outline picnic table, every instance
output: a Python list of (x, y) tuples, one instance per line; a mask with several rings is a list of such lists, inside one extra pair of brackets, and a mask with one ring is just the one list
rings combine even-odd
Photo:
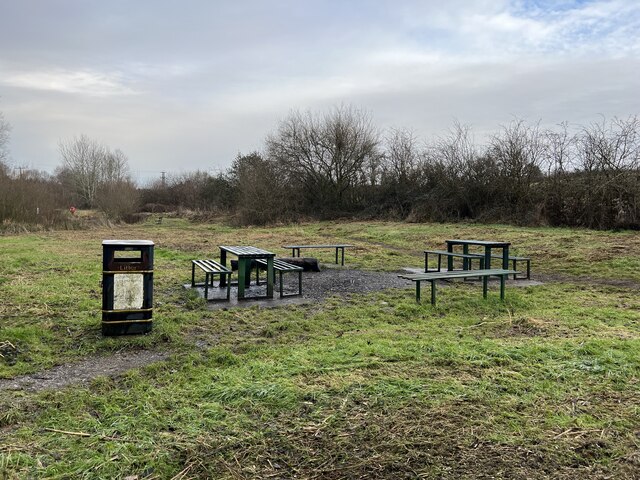
[[(446, 240), (447, 250), (449, 253), (453, 253), (454, 247), (462, 244), (464, 256), (469, 254), (469, 246), (480, 246), (484, 248), (484, 269), (491, 269), (492, 248), (502, 249), (502, 269), (508, 269), (509, 263), (509, 250), (510, 242), (479, 240), (473, 240), (453, 239), (451, 240)], [(453, 270), (453, 259), (451, 256), (447, 259), (448, 270)], [(464, 259), (464, 270), (468, 270), (468, 259)]]
[[(265, 260), (267, 264), (267, 287), (266, 298), (273, 298), (274, 276), (274, 253), (252, 246), (219, 246), (220, 250), (220, 263), (226, 267), (227, 258), (227, 254), (235, 255), (238, 259), (238, 299), (245, 299), (245, 289), (250, 286), (251, 278), (251, 260)], [(225, 277), (222, 277), (220, 285), (224, 286)]]
[[(502, 270), (508, 270), (509, 264), (509, 250), (510, 242), (497, 241), (477, 240), (451, 239), (446, 241), (447, 251), (452, 254), (454, 247), (462, 244), (464, 256), (469, 254), (469, 246), (479, 246), (484, 248), (484, 263), (483, 268), (487, 270), (491, 270), (492, 249), (502, 249)], [(453, 271), (453, 257), (449, 256), (447, 260), (448, 270)], [(469, 258), (463, 258), (463, 270), (469, 270)], [(482, 277), (483, 285), (483, 291), (486, 291), (487, 287), (488, 276)]]
[(338, 257), (339, 249), (341, 252), (341, 265), (344, 266), (344, 262), (345, 248), (353, 247), (355, 245), (345, 244), (329, 244), (325, 245), (285, 245), (281, 248), (292, 249), (292, 257), (300, 257), (300, 250), (303, 249), (333, 248), (335, 248), (335, 263), (338, 264)]

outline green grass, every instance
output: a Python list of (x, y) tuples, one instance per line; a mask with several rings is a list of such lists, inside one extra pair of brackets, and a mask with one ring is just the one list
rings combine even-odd
[[(39, 393), (0, 390), (0, 478), (255, 478), (481, 478), (634, 478), (640, 467), (640, 306), (638, 264), (640, 244), (635, 233), (472, 225), (373, 223), (324, 223), (261, 229), (235, 229), (224, 226), (191, 224), (181, 219), (164, 218), (162, 225), (150, 224), (107, 230), (0, 237), (0, 342), (11, 342), (18, 350), (0, 360), (0, 378), (10, 378), (99, 353), (143, 348), (171, 352), (170, 358), (115, 378), (98, 378), (86, 385)], [(286, 254), (279, 246), (293, 242), (351, 242), (358, 247), (346, 253), (349, 266), (380, 271), (422, 265), (422, 251), (455, 237), (494, 238), (511, 240), (517, 253), (533, 256), (533, 273), (549, 276), (544, 285), (508, 289), (505, 304), (493, 292), (485, 302), (475, 285), (456, 284), (439, 290), (439, 307), (415, 304), (412, 288), (330, 299), (320, 303), (269, 309), (249, 308), (212, 311), (180, 286), (190, 279), (190, 258), (216, 255), (217, 244), (253, 244)], [(146, 336), (103, 338), (100, 333), (100, 298), (101, 240), (107, 238), (149, 238), (156, 242), (154, 331)], [(322, 260), (332, 262), (332, 252), (317, 251)]]

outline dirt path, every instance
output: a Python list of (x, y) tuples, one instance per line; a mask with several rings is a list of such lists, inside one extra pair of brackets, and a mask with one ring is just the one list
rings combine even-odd
[(167, 358), (169, 354), (164, 352), (144, 351), (121, 352), (110, 355), (105, 355), (85, 358), (82, 362), (61, 365), (48, 370), (11, 379), (0, 379), (0, 390), (24, 390), (34, 392), (50, 389), (58, 390), (70, 385), (86, 383), (100, 376), (115, 376), (132, 369), (141, 367)]

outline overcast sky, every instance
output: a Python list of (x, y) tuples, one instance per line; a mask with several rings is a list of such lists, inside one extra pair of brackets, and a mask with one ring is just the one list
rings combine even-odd
[(177, 174), (198, 169), (213, 171), (227, 167), (238, 153), (261, 149), (265, 138), (292, 109), (321, 111), (344, 103), (368, 111), (379, 128), (409, 128), (426, 141), (446, 132), (455, 119), (472, 126), (478, 141), (516, 117), (550, 126), (563, 121), (585, 125), (602, 117), (624, 117), (640, 113), (640, 0), (487, 0), (343, 1), (101, 0), (0, 0), (0, 110), (12, 127), (10, 147), (12, 165), (52, 171), (60, 164), (57, 143), (83, 133), (127, 154), (133, 175), (142, 182), (159, 177), (161, 171)]

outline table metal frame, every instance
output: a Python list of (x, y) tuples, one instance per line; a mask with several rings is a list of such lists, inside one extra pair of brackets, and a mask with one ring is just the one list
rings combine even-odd
[[(502, 249), (502, 269), (509, 270), (509, 250), (510, 242), (497, 241), (475, 240), (451, 239), (446, 241), (448, 253), (453, 253), (454, 246), (458, 245), (462, 245), (463, 249), (463, 254), (469, 255), (469, 246), (480, 246), (484, 248), (484, 269), (491, 270), (492, 249), (497, 248)], [(488, 277), (484, 276), (482, 280), (483, 282), (483, 295), (486, 295), (488, 284)], [(453, 257), (449, 256), (447, 260), (447, 267), (449, 271), (453, 271)], [(463, 258), (463, 270), (469, 270), (469, 259)]]
[[(226, 267), (227, 263), (227, 254), (235, 255), (238, 259), (238, 300), (245, 299), (245, 289), (249, 287), (251, 282), (251, 276), (250, 261), (256, 259), (264, 259), (267, 263), (267, 287), (266, 298), (273, 299), (274, 281), (274, 253), (252, 246), (219, 246), (220, 250), (220, 263)], [(222, 282), (220, 286), (225, 286)]]

